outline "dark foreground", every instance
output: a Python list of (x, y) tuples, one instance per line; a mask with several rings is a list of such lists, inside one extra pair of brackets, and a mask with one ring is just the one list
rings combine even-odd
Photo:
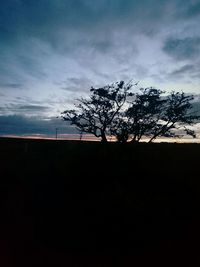
[(1, 188), (0, 266), (149, 266), (200, 266), (199, 250), (200, 246), (200, 144), (146, 144), (132, 145), (128, 144), (124, 146), (113, 143), (105, 145), (95, 142), (21, 140), (0, 138)]

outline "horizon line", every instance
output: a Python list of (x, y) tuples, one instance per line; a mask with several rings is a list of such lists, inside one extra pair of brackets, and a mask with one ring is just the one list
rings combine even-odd
[[(7, 135), (0, 135), (0, 137), (7, 138), (27, 139), (44, 140), (63, 140), (74, 141), (91, 141), (100, 142), (101, 140), (94, 136), (89, 134), (83, 134), (81, 137), (80, 134), (62, 134), (56, 137), (50, 136), (43, 134), (36, 134), (30, 135), (32, 134), (26, 135), (27, 134), (21, 135), (9, 134)], [(172, 143), (200, 143), (200, 138), (169, 138), (159, 137), (152, 142), (153, 143), (159, 143), (163, 142)], [(115, 141), (111, 136), (109, 139), (108, 137), (108, 142), (115, 142)], [(143, 142), (147, 142), (148, 138), (144, 138), (140, 141)]]

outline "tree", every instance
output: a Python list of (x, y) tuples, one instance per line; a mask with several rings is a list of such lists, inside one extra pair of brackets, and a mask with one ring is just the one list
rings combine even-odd
[[(122, 127), (119, 127), (116, 132), (117, 139), (123, 141), (131, 139), (131, 142), (139, 142), (143, 136), (148, 135), (151, 130), (154, 129), (158, 121), (158, 117), (162, 108), (163, 104), (166, 101), (162, 99), (161, 100), (160, 95), (164, 92), (158, 89), (150, 88), (144, 88), (146, 89), (141, 88), (139, 93), (135, 93), (133, 101), (129, 103), (129, 106), (124, 114), (123, 123), (121, 123)], [(125, 138), (122, 137), (125, 132)]]
[(159, 136), (174, 137), (178, 137), (182, 136), (181, 131), (185, 132), (186, 135), (191, 135), (194, 139), (196, 136), (195, 131), (192, 130), (185, 126), (190, 126), (195, 124), (200, 118), (200, 116), (196, 115), (192, 112), (190, 112), (192, 105), (191, 101), (194, 99), (193, 95), (187, 95), (186, 96), (184, 92), (172, 92), (167, 98), (159, 115), (157, 125), (150, 132), (152, 135), (149, 141), (150, 142), (151, 142)]
[(200, 117), (189, 112), (192, 107), (191, 101), (193, 100), (193, 95), (185, 95), (185, 93), (176, 92), (172, 92), (167, 96), (161, 96), (165, 93), (163, 91), (151, 87), (151, 88), (140, 89), (140, 93), (136, 94), (135, 98), (130, 107), (127, 109), (126, 116), (128, 118), (127, 122), (127, 127), (129, 130), (129, 136), (131, 136), (131, 142), (139, 142), (142, 137), (149, 137), (149, 142), (151, 142), (160, 136), (171, 137), (180, 137), (182, 132), (193, 137), (196, 137), (195, 132), (185, 126), (189, 125), (193, 125)]
[(118, 142), (125, 142), (129, 141), (134, 142), (138, 142), (143, 138), (141, 137), (149, 138), (148, 142), (153, 142), (158, 136), (175, 137), (185, 134), (196, 137), (195, 132), (189, 127), (197, 122), (200, 117), (191, 112), (193, 96), (178, 92), (171, 92), (170, 94), (166, 95), (164, 91), (150, 87), (145, 89), (141, 88), (139, 92), (134, 94), (131, 91), (133, 84), (122, 81), (99, 88), (91, 88), (91, 96), (87, 99), (82, 98), (78, 100), (78, 104), (75, 105), (76, 109), (72, 110), (67, 110), (62, 113), (62, 116), (65, 121), (70, 121), (71, 125), (75, 125), (78, 130), (82, 133), (89, 133), (101, 138), (103, 142), (107, 142), (107, 136), (114, 136)]
[(114, 122), (118, 118), (121, 111), (122, 111), (127, 100), (127, 97), (133, 95), (130, 91), (132, 85), (129, 81), (127, 84), (123, 81), (108, 85), (101, 88), (91, 88), (91, 96), (87, 99), (82, 98), (78, 100), (78, 104), (75, 105), (76, 109), (72, 110), (65, 110), (62, 114), (63, 119), (66, 121), (70, 121), (71, 125), (75, 125), (78, 130), (82, 133), (89, 133), (101, 138), (102, 142), (107, 142), (107, 136), (111, 134), (111, 129)]

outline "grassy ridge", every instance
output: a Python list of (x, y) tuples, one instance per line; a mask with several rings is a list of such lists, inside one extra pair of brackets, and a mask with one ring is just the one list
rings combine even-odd
[[(10, 139), (0, 138), (1, 180), (1, 190), (3, 222), (4, 226), (12, 221), (14, 229), (10, 237), (10, 241), (17, 232), (25, 237), (29, 235), (30, 245), (34, 242), (48, 246), (58, 250), (63, 250), (88, 253), (131, 254), (138, 255), (145, 252), (173, 248), (178, 253), (182, 253), (183, 245), (192, 253), (197, 246), (200, 235), (198, 228), (200, 213), (199, 207), (200, 203), (199, 160), (200, 144), (147, 144), (143, 143), (135, 145), (129, 144), (123, 145), (115, 143), (102, 144), (97, 142)], [(7, 228), (7, 234), (11, 230)]]

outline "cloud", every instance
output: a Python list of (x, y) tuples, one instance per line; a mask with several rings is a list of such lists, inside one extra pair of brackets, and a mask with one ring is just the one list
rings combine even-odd
[(178, 8), (177, 12), (179, 15), (181, 17), (185, 19), (188, 18), (192, 18), (192, 19), (200, 14), (200, 5), (199, 0), (189, 0), (183, 1), (181, 0), (180, 3), (182, 5), (179, 5), (179, 10)]
[(190, 38), (178, 39), (174, 38), (170, 37), (172, 38), (168, 38), (165, 43), (163, 49), (167, 54), (178, 60), (181, 60), (194, 59), (199, 55), (200, 49), (200, 37)]
[[(167, 74), (168, 79), (172, 81), (181, 81), (186, 84), (191, 84), (191, 90), (192, 88), (192, 83), (194, 83), (199, 80), (200, 70), (199, 62), (198, 61), (191, 64), (185, 64), (177, 68), (177, 66), (173, 71), (169, 71)], [(197, 93), (198, 92), (200, 91), (198, 87), (197, 89)], [(193, 93), (195, 92), (190, 92)], [(198, 86), (198, 82), (197, 85)]]
[(48, 119), (48, 120), (42, 117), (28, 117), (17, 115), (11, 115), (9, 116), (0, 116), (0, 135), (31, 135), (42, 134), (55, 137), (55, 130), (57, 127), (59, 135), (60, 134), (66, 134), (66, 133), (70, 134), (77, 133), (77, 131), (67, 123), (58, 118), (53, 117)]
[(192, 103), (192, 107), (191, 111), (195, 113), (196, 115), (200, 116), (200, 95), (194, 95), (194, 99)]
[(194, 65), (188, 64), (186, 65), (185, 65), (178, 69), (173, 71), (174, 72), (169, 73), (172, 75), (177, 76), (182, 75), (193, 72), (195, 68)]
[[(35, 105), (29, 104), (30, 105), (26, 104), (27, 105), (16, 103), (12, 103), (12, 102), (5, 105), (0, 108), (0, 113), (1, 115), (8, 114), (16, 114), (30, 116), (37, 115), (35, 114), (41, 115), (47, 113), (50, 109), (51, 111), (51, 107), (49, 106), (34, 104)], [(20, 103), (21, 101), (21, 99), (17, 99), (19, 100)], [(22, 101), (23, 103), (23, 98)]]
[(23, 88), (23, 85), (19, 83), (8, 83), (0, 82), (0, 87), (8, 89), (10, 88), (13, 89), (18, 89)]
[[(127, 80), (133, 79), (138, 80), (145, 86), (167, 87), (176, 88), (180, 85), (184, 85), (186, 81), (192, 83), (194, 79), (197, 87), (192, 87), (187, 90), (199, 91), (199, 62), (198, 57), (200, 41), (200, 33), (199, 29), (200, 19), (198, 15), (199, 1), (193, 0), (171, 0), (167, 1), (149, 0), (138, 1), (128, 0), (39, 0), (14, 0), (10, 1), (2, 0), (0, 6), (0, 94), (5, 95), (0, 100), (2, 115), (20, 114), (37, 115), (56, 115), (63, 109), (64, 103), (71, 104), (73, 98), (85, 96), (91, 86), (102, 86), (122, 79)], [(23, 101), (16, 100), (17, 96), (22, 97)], [(172, 82), (169, 87), (169, 77)]]
[(71, 77), (61, 83), (61, 88), (64, 90), (75, 92), (88, 91), (91, 87), (93, 85), (93, 81), (85, 77)]
[(42, 111), (47, 110), (50, 108), (46, 106), (32, 105), (21, 105), (23, 106), (18, 106), (19, 109), (25, 111), (25, 112), (32, 111)]
[[(69, 1), (61, 0), (57, 1), (53, 0), (44, 0), (32, 1), (21, 0), (5, 1), (1, 3), (0, 9), (1, 25), (0, 37), (3, 42), (1, 46), (7, 47), (9, 43), (10, 49), (27, 40), (39, 40), (44, 43), (48, 43), (53, 50), (65, 52), (70, 50), (77, 46), (83, 45), (87, 43), (88, 37), (94, 36), (94, 40), (92, 45), (96, 51), (106, 52), (111, 50), (113, 45), (112, 40), (114, 31), (118, 33), (128, 32), (128, 35), (134, 37), (135, 34), (145, 34), (149, 36), (155, 35), (162, 30), (163, 25), (171, 24), (174, 21), (176, 14), (173, 12), (179, 9), (179, 1), (175, 0), (171, 1), (143, 0), (144, 1), (120, 0), (67, 0)], [(119, 35), (119, 36), (122, 41), (124, 36)], [(184, 6), (188, 6), (186, 1)], [(97, 40), (99, 36), (101, 40)]]
[(3, 0), (1, 4), (0, 13), (2, 28), (1, 32), (3, 40), (18, 39), (21, 35), (29, 37), (32, 36), (50, 40), (53, 44), (55, 41), (55, 37), (62, 33), (64, 29), (80, 29), (89, 31), (92, 29), (101, 27), (107, 25), (108, 27), (116, 25), (118, 27), (123, 24), (131, 21), (133, 16), (135, 21), (140, 22), (141, 15), (143, 15), (143, 23), (147, 23), (150, 17), (152, 22), (161, 20), (169, 4), (163, 1), (150, 0), (145, 0), (141, 2), (129, 0), (125, 1), (121, 0), (75, 0), (67, 0), (69, 1), (61, 0), (57, 1), (53, 0), (43, 0), (33, 1), (19, 0), (7, 1)]

